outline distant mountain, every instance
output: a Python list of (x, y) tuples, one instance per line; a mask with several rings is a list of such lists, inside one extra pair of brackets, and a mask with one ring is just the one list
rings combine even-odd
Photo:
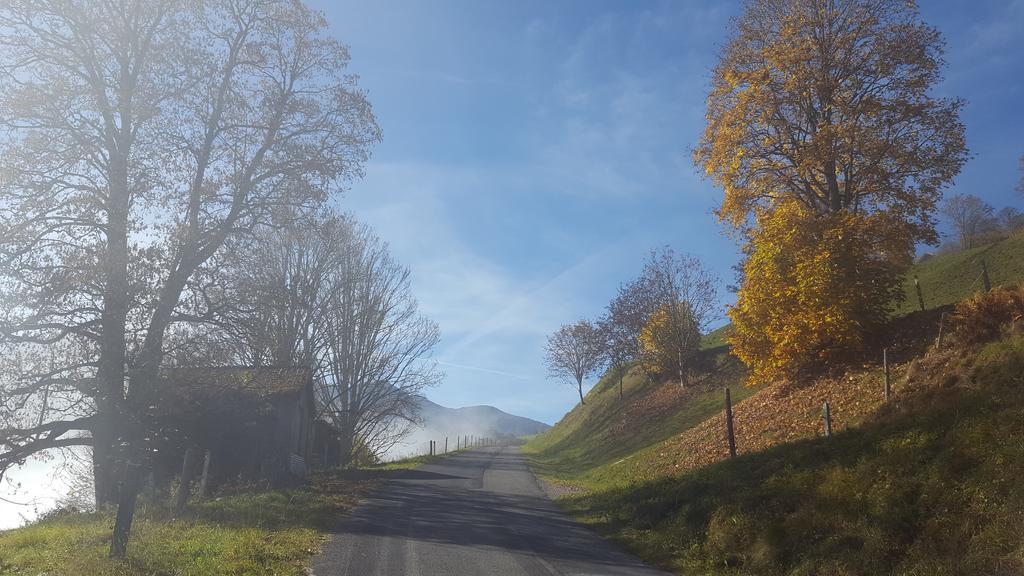
[(446, 433), (450, 435), (471, 434), (479, 436), (496, 437), (509, 436), (516, 437), (536, 434), (548, 430), (550, 426), (541, 422), (521, 416), (512, 415), (494, 407), (485, 405), (456, 408), (442, 406), (425, 398), (421, 398), (420, 407), (420, 416), (423, 423), (422, 427), (427, 430)]
[(517, 437), (537, 434), (550, 429), (549, 425), (529, 418), (509, 414), (492, 406), (476, 406), (453, 408), (443, 406), (421, 397), (419, 401), (421, 423), (402, 443), (394, 447), (384, 458), (388, 460), (426, 453), (430, 440), (438, 441), (438, 451), (443, 450), (445, 438), (448, 438), (449, 449), (455, 449), (463, 437), (472, 436), (483, 438)]

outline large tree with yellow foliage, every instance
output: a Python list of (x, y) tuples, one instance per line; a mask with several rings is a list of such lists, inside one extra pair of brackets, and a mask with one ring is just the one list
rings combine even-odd
[(735, 324), (734, 351), (753, 368), (754, 378), (790, 377), (802, 368), (863, 347), (864, 335), (883, 322), (899, 291), (900, 271), (910, 260), (915, 242), (936, 242), (934, 214), (943, 189), (960, 170), (967, 157), (959, 99), (934, 97), (929, 91), (941, 78), (944, 45), (938, 30), (921, 22), (915, 2), (904, 0), (750, 0), (739, 20), (714, 72), (707, 107), (708, 123), (694, 159), (726, 193), (717, 215), (748, 243), (739, 300), (730, 314)]

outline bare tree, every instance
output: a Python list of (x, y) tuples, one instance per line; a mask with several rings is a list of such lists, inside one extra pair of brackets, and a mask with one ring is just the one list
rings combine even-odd
[(996, 212), (996, 217), (999, 227), (1008, 235), (1012, 235), (1024, 228), (1024, 214), (1018, 209), (1014, 207), (1005, 207)]
[(1022, 155), (1019, 161), (1019, 168), (1022, 173), (1022, 175), (1016, 187), (1016, 189), (1019, 193), (1024, 194), (1024, 155)]
[[(611, 364), (621, 366), (641, 359), (645, 352), (640, 337), (652, 318), (662, 309), (667, 315), (667, 324), (658, 330), (659, 335), (669, 338), (667, 345), (676, 357), (675, 363), (681, 383), (686, 362), (700, 343), (693, 338), (694, 333), (704, 333), (717, 312), (717, 279), (697, 258), (684, 254), (677, 254), (669, 246), (650, 252), (639, 277), (621, 286), (616, 296), (608, 305), (606, 313), (598, 323), (605, 342), (605, 349)], [(624, 371), (620, 370), (620, 397)]]
[(647, 284), (659, 311), (665, 311), (667, 324), (659, 330), (661, 343), (660, 349), (672, 355), (680, 384), (685, 382), (684, 372), (688, 361), (699, 348), (699, 335), (706, 331), (709, 324), (715, 317), (718, 308), (717, 299), (716, 277), (695, 257), (685, 254), (677, 254), (672, 248), (665, 246), (658, 250), (651, 251), (641, 276)]
[(287, 229), (261, 235), (235, 262), (224, 262), (231, 280), (225, 308), (220, 320), (221, 330), (211, 336), (219, 347), (230, 349), (239, 361), (249, 364), (281, 364), (309, 366), (315, 376), (319, 416), (333, 423), (343, 436), (342, 452), (351, 458), (358, 452), (380, 457), (409, 432), (417, 417), (419, 393), (439, 380), (440, 374), (428, 356), (440, 337), (436, 325), (421, 315), (410, 288), (409, 271), (392, 258), (385, 244), (367, 227), (348, 216), (323, 214), (301, 220)]
[[(38, 451), (74, 445), (93, 445), (97, 505), (119, 504), (111, 555), (123, 556), (135, 503), (133, 472), (147, 464), (146, 428), (169, 332), (175, 324), (202, 321), (207, 315), (195, 281), (229, 241), (271, 224), (282, 208), (307, 211), (360, 175), (370, 146), (381, 137), (368, 103), (346, 71), (348, 50), (327, 36), (323, 18), (300, 3), (284, 0), (167, 0), (85, 3), (68, 0), (11, 0), (0, 7), (0, 167), (6, 179), (0, 202), (0, 249), (3, 297), (11, 301), (0, 326), (6, 357), (19, 359), (4, 379), (4, 399), (21, 409), (5, 411), (0, 440), (0, 471)], [(60, 343), (68, 356), (52, 365), (39, 359), (40, 349)]]
[(331, 214), (316, 214), (296, 221), (284, 229), (263, 231), (243, 249), (232, 250), (223, 264), (229, 284), (217, 323), (221, 328), (221, 346), (230, 350), (238, 362), (247, 365), (288, 365), (315, 368), (323, 352), (325, 319), (329, 311), (331, 294), (340, 278), (339, 272), (345, 254), (353, 241), (352, 225), (349, 219)]
[(611, 309), (613, 305), (609, 305), (610, 310), (597, 321), (597, 329), (601, 339), (606, 361), (610, 369), (615, 369), (618, 382), (619, 398), (623, 399), (623, 381), (632, 363), (637, 360), (637, 352), (636, 339), (629, 331), (624, 323), (617, 322), (614, 313)]
[(993, 207), (975, 195), (956, 195), (947, 199), (943, 204), (942, 211), (957, 231), (962, 249), (968, 249), (973, 248), (976, 240), (981, 233), (985, 231), (992, 221)]
[(428, 356), (441, 338), (437, 325), (421, 314), (411, 291), (409, 271), (392, 257), (386, 245), (367, 227), (346, 219), (347, 232), (334, 237), (348, 240), (338, 246), (341, 251), (337, 267), (333, 270), (323, 328), (323, 353), (319, 360), (322, 375), (318, 389), (318, 400), (325, 416), (340, 430), (343, 441), (342, 454), (353, 455), (357, 449), (379, 456), (386, 452), (407, 435), (418, 414), (419, 396), (425, 388), (435, 385), (442, 375)]
[(579, 395), (581, 404), (585, 404), (582, 388), (584, 380), (601, 369), (606, 359), (605, 343), (599, 330), (587, 320), (582, 320), (574, 324), (563, 326), (548, 338), (545, 350), (545, 361), (550, 377), (574, 381)]

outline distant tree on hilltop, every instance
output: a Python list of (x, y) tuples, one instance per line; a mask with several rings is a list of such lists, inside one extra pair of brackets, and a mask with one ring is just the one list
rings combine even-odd
[(582, 391), (583, 381), (601, 369), (606, 358), (606, 349), (600, 332), (590, 321), (583, 320), (571, 325), (564, 325), (548, 338), (545, 350), (545, 361), (550, 377), (571, 381), (577, 389), (581, 404), (585, 403)]
[[(696, 258), (687, 254), (677, 253), (668, 246), (650, 252), (639, 277), (622, 285), (617, 295), (609, 304), (605, 315), (598, 323), (605, 341), (610, 364), (621, 367), (630, 362), (641, 361), (644, 369), (651, 376), (673, 374), (683, 383), (686, 366), (699, 346), (699, 338), (717, 312), (717, 277)], [(621, 396), (621, 385), (625, 370), (619, 372)]]
[(1016, 189), (1019, 193), (1024, 194), (1024, 155), (1022, 155), (1019, 161), (1019, 167), (1022, 175), (1017, 185)]
[(996, 217), (1000, 227), (1006, 234), (1011, 235), (1024, 228), (1024, 214), (1018, 209), (1014, 207), (1004, 207), (997, 212)]
[(960, 194), (950, 197), (944, 203), (942, 207), (942, 213), (948, 218), (958, 234), (961, 249), (968, 249), (973, 248), (979, 235), (995, 225), (995, 221), (993, 217), (994, 211), (992, 206), (977, 196)]

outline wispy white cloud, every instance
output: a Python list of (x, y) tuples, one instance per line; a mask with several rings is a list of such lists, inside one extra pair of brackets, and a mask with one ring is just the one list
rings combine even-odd
[(509, 377), (515, 379), (523, 379), (528, 377), (524, 375), (477, 366), (472, 366), (439, 360), (437, 360), (437, 364), (442, 366), (490, 374)]

